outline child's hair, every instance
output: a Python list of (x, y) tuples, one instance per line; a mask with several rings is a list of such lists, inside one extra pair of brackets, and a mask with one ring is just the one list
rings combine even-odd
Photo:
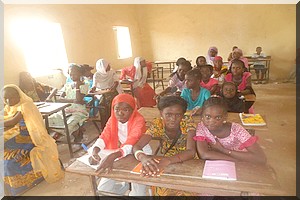
[(239, 48), (237, 46), (233, 46), (232, 51), (237, 48)]
[(198, 80), (202, 80), (202, 76), (200, 72), (200, 69), (196, 68), (195, 68), (191, 70), (189, 70), (186, 74), (186, 76), (190, 76), (193, 77)]
[(235, 88), (236, 95), (235, 93), (236, 96), (238, 92), (238, 87), (237, 86), (234, 82), (228, 81), (229, 82), (224, 82), (221, 87), (221, 94), (223, 97), (223, 89), (225, 85), (233, 85)]
[(188, 60), (184, 61), (181, 63), (180, 64), (180, 65), (188, 67), (189, 69), (193, 69), (192, 68), (190, 61), (186, 61)]
[(229, 68), (228, 73), (232, 73), (231, 70), (233, 64), (241, 64), (243, 69), (245, 70), (243, 71), (247, 71), (247, 67), (246, 69), (244, 62), (241, 60), (237, 59), (233, 59)]
[(223, 109), (224, 113), (227, 113), (227, 104), (224, 99), (220, 97), (214, 97), (216, 96), (212, 97), (211, 97), (207, 99), (204, 103), (202, 107), (202, 114), (208, 107), (215, 106), (219, 106)]
[(74, 69), (80, 73), (81, 74), (85, 73), (84, 72), (84, 70), (80, 65), (72, 63), (72, 64), (69, 65), (68, 72), (70, 75), (70, 70), (73, 69)]
[(182, 98), (179, 96), (171, 95), (169, 96), (164, 96), (159, 99), (158, 105), (158, 109), (161, 111), (166, 108), (174, 105), (180, 105), (182, 107), (183, 113), (185, 113), (188, 105), (187, 106), (187, 102)]
[[(179, 62), (178, 61), (179, 65), (178, 63), (178, 67), (179, 69), (180, 64), (182, 66), (186, 66), (190, 69), (188, 70), (192, 69), (191, 63), (190, 62), (186, 60), (183, 60)], [(176, 71), (171, 73), (169, 77), (173, 77), (178, 71), (178, 69), (176, 70)], [(176, 64), (177, 66), (177, 62)]]
[(177, 59), (176, 64), (178, 66), (182, 63), (186, 61), (187, 60), (183, 57), (181, 57)]
[(198, 60), (201, 58), (203, 58), (206, 62), (206, 58), (203, 56), (198, 56), (196, 59), (196, 66), (198, 64)]
[(213, 70), (213, 66), (208, 64), (204, 65), (203, 65), (199, 68), (208, 68), (212, 74)]

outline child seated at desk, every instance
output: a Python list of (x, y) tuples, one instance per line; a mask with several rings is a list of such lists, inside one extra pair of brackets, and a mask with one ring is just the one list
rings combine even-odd
[(178, 66), (177, 70), (170, 75), (171, 79), (169, 81), (168, 87), (160, 93), (157, 95), (162, 96), (163, 96), (167, 94), (180, 94), (182, 90), (186, 87), (185, 82), (185, 76), (188, 71), (192, 69), (191, 64), (190, 62), (185, 60), (186, 61), (182, 61), (178, 62)]
[[(109, 172), (112, 170), (114, 160), (118, 158), (120, 159), (132, 153), (132, 148), (135, 143), (141, 138), (146, 129), (145, 121), (143, 117), (137, 110), (135, 99), (131, 95), (127, 94), (119, 94), (112, 100), (111, 116), (108, 121), (104, 129), (96, 141), (88, 151), (91, 156), (89, 159), (90, 164), (98, 164), (100, 161), (99, 152), (103, 149), (118, 149), (118, 151), (107, 156), (100, 165), (99, 172), (106, 170)], [(129, 188), (129, 184), (125, 182), (118, 182), (114, 180), (106, 178), (101, 178), (100, 182), (98, 186), (98, 190), (107, 192), (111, 192), (116, 194), (123, 195)], [(131, 196), (146, 196), (146, 186), (140, 184), (132, 183), (132, 191), (128, 194)], [(144, 147), (144, 151), (148, 154), (152, 153), (152, 148), (148, 145)]]
[[(190, 116), (183, 114), (186, 112), (187, 104), (183, 99), (178, 96), (163, 96), (158, 103), (158, 108), (160, 112), (161, 118), (155, 118), (146, 132), (133, 147), (133, 152), (137, 160), (141, 161), (143, 166), (142, 171), (142, 176), (149, 177), (156, 177), (166, 167), (171, 164), (178, 163), (194, 158), (196, 151), (195, 143), (192, 138), (195, 136), (195, 124)], [(161, 154), (164, 156), (154, 156), (146, 155), (142, 148), (150, 142), (153, 137), (161, 139)], [(155, 196), (169, 196), (192, 195), (196, 195), (187, 192), (158, 187), (152, 187)]]
[(203, 105), (204, 101), (210, 97), (211, 96), (210, 91), (200, 86), (201, 76), (200, 70), (198, 69), (193, 69), (189, 71), (188, 71), (186, 75), (185, 74), (186, 83), (186, 87), (188, 87), (182, 90), (181, 96), (187, 103), (188, 104), (187, 109), (192, 111), (191, 115), (200, 114), (202, 105)]
[[(110, 113), (111, 109), (111, 104), (114, 97), (120, 93), (122, 93), (122, 91), (119, 84), (119, 78), (115, 71), (112, 69), (110, 63), (103, 59), (99, 59), (96, 63), (96, 72), (93, 76), (93, 83), (92, 87), (89, 92), (92, 93), (96, 92), (98, 90), (107, 90), (109, 91), (101, 95), (96, 95), (97, 100), (101, 102), (97, 104), (99, 105), (106, 109), (100, 109), (101, 122), (103, 125), (107, 123), (108, 117), (112, 114)], [(107, 117), (104, 120), (104, 116), (109, 116)]]
[(196, 135), (194, 138), (197, 144), (197, 149), (198, 155), (201, 159), (216, 160), (242, 161), (246, 161), (261, 164), (266, 164), (266, 157), (262, 149), (257, 142), (258, 138), (257, 136), (252, 136), (240, 125), (236, 123), (231, 123), (226, 121), (227, 117), (227, 113), (226, 102), (222, 98), (218, 97), (212, 97), (204, 102), (201, 115), (202, 121), (197, 125)]
[(240, 113), (245, 112), (245, 100), (243, 96), (239, 93), (236, 85), (232, 82), (224, 82), (221, 89), (220, 94), (221, 97), (223, 98), (227, 105), (227, 111), (229, 112)]
[(197, 57), (195, 63), (196, 61), (196, 66), (195, 64), (194, 68), (200, 68), (202, 66), (208, 64), (206, 62), (206, 58), (203, 56), (199, 56)]
[(129, 67), (124, 68), (122, 69), (120, 78), (121, 80), (126, 79), (127, 75), (132, 81), (133, 79), (133, 91), (135, 98), (136, 96), (138, 108), (143, 107), (152, 107), (156, 105), (155, 97), (157, 96), (153, 88), (146, 82), (147, 80), (148, 74), (151, 73), (151, 70), (148, 71), (147, 63), (145, 59), (141, 57), (136, 57), (134, 60), (134, 65)]
[(228, 70), (227, 66), (224, 66), (223, 64), (223, 60), (221, 56), (216, 56), (214, 60), (213, 74), (212, 74), (211, 78), (213, 78), (217, 80), (219, 85), (222, 85), (224, 81), (224, 78)]
[(4, 121), (2, 121), (4, 126), (4, 158), (2, 156), (4, 169), (4, 185), (6, 196), (18, 196), (36, 185), (45, 179), (49, 183), (56, 182), (64, 177), (64, 173), (60, 165), (56, 142), (49, 135), (47, 131), (42, 117), (40, 113), (30, 97), (23, 93), (20, 88), (15, 85), (6, 85), (2, 91), (2, 96), (5, 106), (2, 112)]
[[(267, 82), (263, 82), (264, 77), (265, 79), (266, 69), (267, 71), (265, 64), (265, 62), (263, 61), (255, 61), (253, 64), (253, 68), (255, 69), (256, 77), (257, 77), (257, 81), (254, 83), (259, 84), (265, 83)], [(255, 53), (250, 57), (255, 58), (266, 58), (266, 56), (263, 52), (262, 54), (262, 47), (256, 47), (256, 53)], [(261, 74), (261, 76), (258, 75)]]
[[(238, 91), (244, 96), (248, 94), (252, 94), (255, 95), (255, 93), (252, 87), (251, 74), (250, 72), (245, 71), (245, 66), (243, 61), (235, 59), (236, 60), (233, 60), (229, 69), (228, 73), (225, 77), (225, 81), (227, 82), (231, 82), (235, 83), (238, 88)], [(248, 114), (248, 112), (252, 112), (253, 114), (253, 107), (251, 106), (255, 103), (252, 101), (246, 101), (245, 104), (245, 110)]]
[(210, 91), (211, 95), (213, 95), (219, 92), (220, 89), (218, 85), (218, 81), (211, 77), (213, 74), (213, 66), (211, 65), (204, 65), (200, 67), (200, 71), (202, 79), (200, 82), (200, 86)]
[[(87, 120), (89, 116), (83, 98), (88, 92), (89, 87), (89, 83), (84, 81), (83, 77), (83, 71), (79, 65), (73, 64), (69, 69), (70, 71), (70, 75), (72, 82), (67, 82), (61, 90), (63, 92), (57, 102), (71, 103), (71, 106), (66, 108), (66, 114), (72, 114), (67, 120), (68, 128), (70, 134), (74, 136), (75, 140), (73, 141), (78, 142), (83, 139), (83, 133), (81, 129), (80, 129), (83, 124), (83, 122)], [(58, 126), (63, 127), (64, 125), (63, 117), (61, 113), (54, 113), (49, 118), (49, 126), (57, 127)], [(55, 129), (56, 132), (65, 135), (65, 131), (61, 129)], [(57, 137), (59, 136), (54, 136)]]
[(57, 88), (44, 84), (41, 83), (37, 81), (33, 78), (29, 72), (20, 72), (19, 77), (19, 85), (21, 90), (28, 96), (33, 99), (34, 102), (37, 102), (52, 101), (52, 97), (54, 97), (57, 91)]

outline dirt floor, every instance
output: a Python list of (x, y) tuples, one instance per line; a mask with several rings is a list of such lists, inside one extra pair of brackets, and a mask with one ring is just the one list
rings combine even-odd
[[(254, 105), (255, 113), (265, 114), (269, 131), (256, 131), (256, 134), (260, 137), (259, 142), (266, 154), (268, 159), (268, 163), (275, 169), (280, 184), (287, 196), (296, 196), (296, 83), (275, 83), (277, 82), (260, 85), (253, 85), (255, 91), (257, 95), (257, 100)], [(24, 194), (24, 196), (92, 196), (92, 188), (88, 176), (65, 173), (65, 178), (57, 183), (49, 184), (44, 181)], [(67, 145), (59, 145), (59, 150), (61, 159), (65, 167), (71, 162), (68, 151)], [(86, 128), (87, 128), (86, 134), (90, 135), (85, 137), (85, 141), (98, 133), (92, 124), (87, 124)], [(75, 154), (76, 158), (85, 152), (81, 151)]]

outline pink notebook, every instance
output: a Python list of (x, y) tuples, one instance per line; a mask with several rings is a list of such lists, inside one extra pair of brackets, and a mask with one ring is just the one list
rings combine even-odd
[(226, 180), (236, 180), (236, 174), (235, 163), (230, 161), (218, 160), (207, 160), (206, 159), (202, 177), (203, 178), (215, 179)]

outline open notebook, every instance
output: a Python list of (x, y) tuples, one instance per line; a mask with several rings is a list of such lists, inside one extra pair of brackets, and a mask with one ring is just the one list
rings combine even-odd
[(104, 159), (104, 158), (110, 154), (115, 152), (119, 150), (112, 150), (104, 149), (99, 152), (99, 157), (100, 155), (101, 159), (100, 163), (96, 165), (92, 165), (89, 163), (89, 159), (90, 155), (88, 154), (86, 154), (76, 159), (79, 161), (87, 165), (96, 170), (99, 169), (100, 165)]
[(203, 178), (215, 179), (226, 180), (236, 180), (236, 172), (235, 163), (230, 161), (220, 160), (207, 160), (206, 159), (202, 177)]

